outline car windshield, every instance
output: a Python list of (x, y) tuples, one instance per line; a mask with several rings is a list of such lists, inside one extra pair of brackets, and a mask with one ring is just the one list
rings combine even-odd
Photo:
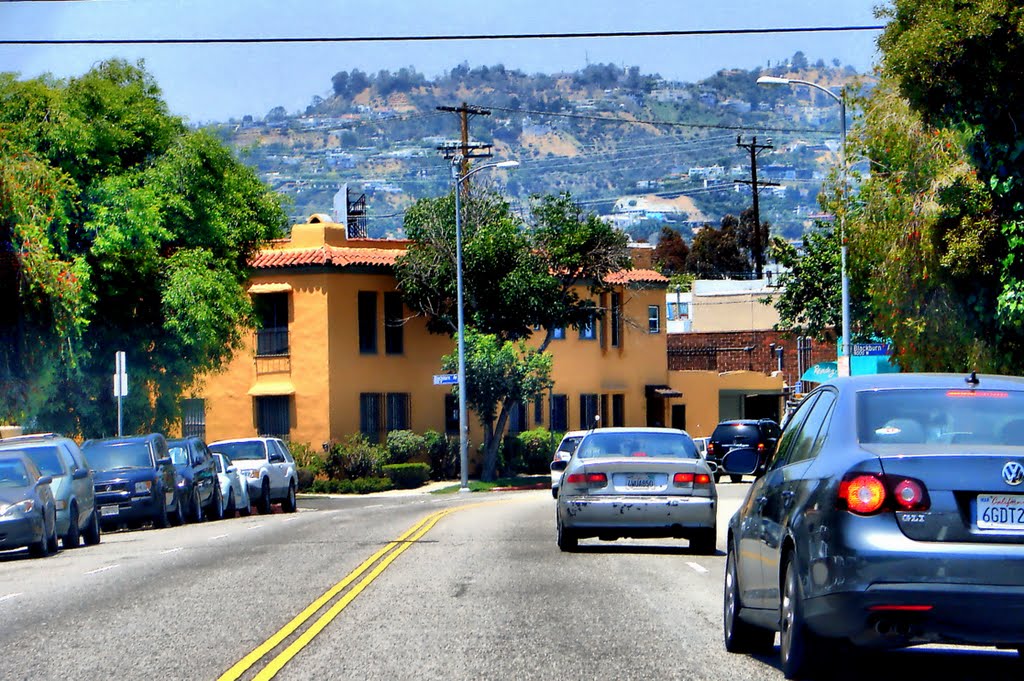
[(30, 478), (27, 469), (22, 461), (18, 459), (8, 459), (4, 460), (0, 460), (0, 487), (10, 488), (27, 487), (30, 483)]
[(692, 440), (684, 434), (665, 432), (595, 432), (585, 438), (577, 454), (580, 459), (618, 457), (646, 457), (699, 458)]
[(755, 445), (759, 442), (760, 434), (758, 427), (754, 424), (732, 423), (719, 424), (712, 435), (712, 439), (717, 442), (731, 444)]
[(559, 446), (558, 451), (565, 452), (569, 454), (573, 454), (583, 438), (582, 436), (571, 436), (563, 438), (563, 439)]
[(188, 449), (183, 446), (173, 446), (168, 448), (172, 462), (176, 465), (187, 465), (189, 462)]
[(263, 441), (252, 441), (220, 443), (211, 446), (211, 450), (228, 454), (232, 460), (260, 460), (266, 458), (266, 452)]
[(99, 443), (88, 446), (88, 454), (90, 462), (96, 470), (104, 471), (135, 468), (152, 468), (155, 464), (148, 446), (143, 442), (134, 442), (130, 443)]
[(59, 477), (65, 474), (61, 464), (58, 450), (56, 446), (41, 446), (37, 447), (31, 447), (20, 451), (20, 453), (29, 456), (43, 475), (48, 475), (52, 477)]
[(955, 389), (902, 389), (860, 392), (857, 397), (857, 428), (859, 442), (871, 444), (905, 444), (1011, 446), (1024, 447), (1024, 392), (1017, 391)]

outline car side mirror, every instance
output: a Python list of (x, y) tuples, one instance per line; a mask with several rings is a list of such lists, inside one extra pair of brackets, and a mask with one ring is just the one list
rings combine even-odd
[(281, 463), (285, 461), (283, 455), (279, 454), (272, 454), (269, 458), (269, 463)]
[(567, 468), (568, 460), (558, 460), (556, 461), (552, 461), (550, 465), (550, 470), (553, 472), (558, 472), (563, 471)]
[(72, 477), (73, 480), (80, 480), (89, 477), (90, 472), (88, 469), (80, 468), (73, 472)]
[(759, 457), (757, 451), (751, 448), (742, 448), (732, 450), (723, 457), (722, 462), (722, 467), (726, 473), (734, 475), (753, 475), (758, 471), (759, 461)]
[(157, 459), (156, 464), (159, 467), (167, 466), (172, 464), (172, 460), (170, 456)]
[(36, 482), (36, 486), (46, 485), (51, 484), (53, 480), (52, 476), (48, 475), (44, 475), (39, 478)]
[(226, 468), (226, 473), (233, 473), (237, 471), (237, 468), (234, 466), (230, 466)]

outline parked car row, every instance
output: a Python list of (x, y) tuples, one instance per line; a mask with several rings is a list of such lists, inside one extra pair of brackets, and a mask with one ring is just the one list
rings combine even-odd
[(206, 443), (195, 437), (167, 440), (162, 434), (154, 433), (138, 436), (88, 440), (79, 447), (74, 440), (54, 434), (25, 435), (0, 441), (0, 550), (27, 547), (33, 556), (46, 556), (59, 550), (100, 543), (102, 531), (123, 527), (136, 528), (150, 522), (156, 528), (250, 513), (253, 501), (259, 513), (269, 513), (273, 503), (280, 502), (285, 513), (297, 511), (296, 496), (298, 481), (295, 463), (283, 441), (275, 438), (252, 438)]

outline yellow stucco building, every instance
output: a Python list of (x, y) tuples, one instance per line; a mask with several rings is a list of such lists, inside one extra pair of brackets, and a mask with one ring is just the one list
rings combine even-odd
[[(313, 215), (305, 224), (295, 225), (289, 239), (276, 242), (254, 258), (250, 289), (260, 327), (222, 371), (204, 378), (185, 402), (183, 430), (213, 440), (262, 434), (282, 436), (317, 447), (326, 442), (344, 440), (357, 431), (380, 441), (390, 429), (458, 433), (457, 406), (450, 386), (435, 386), (431, 377), (440, 372), (441, 358), (455, 348), (451, 337), (427, 333), (425, 319), (404, 308), (391, 267), (407, 245), (406, 241), (349, 238), (344, 225), (332, 223), (327, 216)], [(636, 269), (613, 274), (608, 280), (614, 289), (595, 302), (609, 312), (590, 329), (564, 329), (548, 347), (553, 357), (553, 390), (534, 404), (523, 405), (510, 423), (514, 431), (543, 425), (556, 431), (588, 427), (597, 413), (604, 425), (701, 425), (701, 431), (717, 423), (716, 374), (687, 376), (695, 372), (668, 372), (664, 310), (666, 278), (652, 270)], [(470, 412), (472, 454), (482, 439), (482, 427)], [(755, 373), (753, 381), (769, 378)]]

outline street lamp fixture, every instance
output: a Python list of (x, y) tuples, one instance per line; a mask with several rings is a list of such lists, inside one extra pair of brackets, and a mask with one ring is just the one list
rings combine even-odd
[(486, 169), (518, 167), (520, 161), (508, 160), (479, 165), (464, 174), (459, 173), (464, 158), (460, 155), (456, 155), (451, 160), (451, 170), (454, 187), (455, 199), (456, 246), (457, 272), (457, 335), (458, 357), (458, 396), (461, 480), (460, 492), (469, 492), (468, 479), (468, 425), (466, 399), (465, 345), (464, 340), (465, 325), (464, 320), (464, 298), (461, 221), (461, 186), (464, 181), (474, 174)]
[[(840, 360), (838, 364), (839, 375), (850, 375), (851, 348), (849, 284), (847, 270), (847, 243), (845, 231), (845, 208), (840, 214), (841, 266), (842, 335), (840, 350)], [(757, 79), (757, 85), (802, 85), (821, 91), (836, 101), (840, 107), (841, 129), (841, 167), (843, 196), (845, 201), (847, 189), (846, 116), (845, 87), (842, 91), (842, 95), (838, 95), (830, 90), (818, 84), (805, 80), (768, 76), (762, 76)]]

